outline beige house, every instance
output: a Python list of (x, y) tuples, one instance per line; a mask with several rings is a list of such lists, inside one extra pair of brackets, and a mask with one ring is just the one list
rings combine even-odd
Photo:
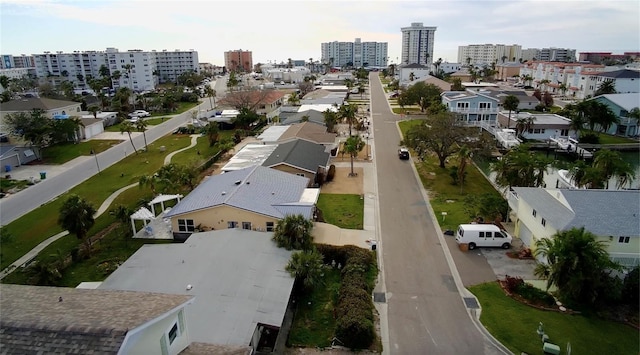
[(516, 217), (515, 236), (519, 237), (526, 245), (534, 249), (536, 241), (545, 238), (552, 238), (556, 233), (574, 228), (582, 228), (598, 236), (598, 240), (605, 242), (611, 260), (618, 262), (626, 268), (632, 268), (640, 264), (640, 224), (637, 219), (640, 214), (640, 191), (634, 190), (545, 189), (537, 188), (514, 187), (508, 198), (509, 205)]
[(193, 232), (237, 228), (260, 231), (273, 231), (276, 223), (287, 215), (295, 215), (300, 214), (309, 219), (313, 217), (315, 206), (319, 193), (319, 189), (308, 189), (309, 178), (295, 175), (262, 166), (255, 165), (241, 169), (235, 170), (212, 176), (205, 180), (168, 212), (164, 217), (170, 219), (174, 240), (186, 240)]
[(28, 112), (34, 109), (40, 109), (44, 111), (46, 116), (52, 118), (57, 115), (80, 116), (81, 114), (81, 103), (77, 102), (62, 100), (58, 100), (46, 98), (25, 98), (23, 99), (13, 100), (0, 104), (0, 126), (4, 121), (4, 117), (8, 114), (12, 114), (20, 112)]

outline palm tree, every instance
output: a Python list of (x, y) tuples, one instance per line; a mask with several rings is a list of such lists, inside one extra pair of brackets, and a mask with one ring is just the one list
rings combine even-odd
[(514, 186), (523, 187), (538, 187), (544, 185), (544, 175), (550, 162), (547, 158), (529, 151), (528, 145), (523, 144), (505, 154), (502, 158), (491, 165), (491, 170), (496, 173), (496, 182), (499, 186), (509, 188)]
[(529, 116), (525, 118), (521, 118), (517, 119), (516, 124), (516, 135), (520, 137), (522, 137), (524, 133), (528, 131), (531, 127), (536, 119), (535, 116)]
[(43, 261), (37, 261), (27, 269), (27, 273), (31, 276), (30, 281), (36, 285), (43, 286), (53, 286), (57, 285), (57, 281), (62, 278), (60, 271), (51, 263), (47, 263)]
[(329, 109), (328, 109), (323, 112), (324, 117), (324, 121), (327, 128), (327, 132), (334, 132), (335, 126), (338, 120), (338, 118), (337, 113)]
[(135, 128), (136, 128), (138, 132), (142, 132), (145, 144), (145, 151), (148, 151), (148, 147), (146, 137), (146, 132), (145, 134), (148, 125), (147, 121), (141, 118), (139, 118), (135, 123)]
[(629, 111), (628, 115), (627, 113), (627, 118), (634, 119), (638, 125), (639, 123), (640, 125), (640, 108), (636, 107)]
[(503, 106), (505, 109), (509, 110), (508, 117), (507, 128), (510, 128), (511, 116), (511, 112), (517, 110), (517, 109), (519, 105), (519, 100), (516, 96), (512, 95), (508, 95), (505, 99)]
[(305, 291), (309, 291), (318, 285), (322, 283), (322, 278), (324, 270), (323, 255), (316, 250), (312, 249), (293, 253), (290, 260), (284, 269), (289, 272), (292, 277), (295, 277), (296, 284)]
[[(216, 91), (207, 84), (205, 87), (204, 92), (207, 97), (209, 97), (210, 104), (213, 110), (214, 107), (215, 109), (215, 98), (217, 94)], [(212, 100), (213, 98), (213, 102)]]
[[(347, 122), (349, 126), (349, 136), (352, 136), (352, 127), (357, 121), (356, 112), (357, 114), (357, 106), (346, 103), (339, 107), (337, 114), (338, 118)], [(333, 105), (336, 106), (338, 105)]]
[(357, 136), (350, 136), (345, 142), (343, 148), (344, 153), (349, 154), (350, 158), (351, 171), (349, 176), (355, 176), (353, 162), (354, 157), (356, 157), (360, 151), (362, 151), (365, 146), (365, 143), (358, 134)]
[(536, 248), (534, 255), (545, 259), (546, 262), (538, 264), (534, 272), (535, 275), (547, 280), (547, 289), (556, 285), (561, 300), (592, 304), (607, 292), (609, 270), (620, 270), (619, 266), (610, 260), (606, 248), (605, 242), (596, 240), (596, 236), (582, 227), (558, 232), (551, 238), (544, 238), (535, 242)]
[(287, 101), (290, 105), (295, 106), (299, 104), (300, 100), (300, 99), (297, 92), (292, 92), (289, 96)]
[(568, 89), (567, 85), (563, 83), (560, 83), (559, 88), (558, 88), (562, 93), (563, 96), (565, 96)]
[(288, 215), (278, 221), (274, 229), (273, 240), (277, 243), (278, 247), (283, 247), (289, 250), (293, 249), (298, 250), (308, 250), (312, 248), (313, 244), (313, 236), (310, 234), (313, 227), (312, 221), (306, 218), (302, 214), (297, 215)]
[(137, 150), (132, 140), (131, 133), (134, 129), (134, 127), (132, 123), (128, 121), (123, 121), (120, 125), (120, 130), (121, 134), (125, 133), (126, 132), (127, 133), (135, 153), (138, 154)]
[(623, 160), (618, 152), (607, 149), (598, 150), (594, 155), (593, 164), (592, 166), (601, 174), (606, 189), (609, 189), (609, 181), (613, 176), (617, 177), (617, 181), (616, 188), (619, 189), (627, 183), (631, 181), (636, 177), (633, 169), (630, 164)]
[(63, 204), (60, 209), (59, 212), (58, 224), (71, 233), (76, 235), (77, 239), (84, 240), (87, 244), (87, 252), (91, 252), (91, 238), (87, 238), (87, 233), (95, 223), (94, 216), (96, 212), (95, 208), (88, 202), (77, 195), (71, 195)]
[(100, 108), (98, 106), (92, 105), (88, 107), (87, 110), (89, 112), (93, 115), (96, 120), (97, 118), (97, 114), (100, 110)]
[(616, 93), (615, 82), (613, 79), (607, 79), (602, 82), (598, 87), (593, 96), (597, 96), (607, 94), (612, 94)]
[(550, 80), (546, 79), (544, 79), (539, 82), (539, 87), (542, 87), (545, 92), (547, 91), (547, 84), (550, 83)]
[(472, 155), (472, 151), (465, 145), (463, 145), (456, 154), (459, 160), (459, 163), (457, 171), (458, 180), (460, 183), (460, 190), (462, 194), (463, 189), (464, 179), (468, 163)]

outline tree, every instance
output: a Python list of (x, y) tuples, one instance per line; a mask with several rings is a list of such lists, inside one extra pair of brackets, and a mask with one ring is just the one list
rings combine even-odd
[(398, 103), (402, 102), (405, 105), (419, 104), (422, 113), (431, 105), (435, 103), (440, 103), (441, 99), (440, 94), (443, 92), (440, 88), (433, 84), (420, 81), (414, 84), (404, 91), (402, 93), (398, 98)]
[(0, 87), (1, 85), (3, 89), (8, 90), (9, 88), (9, 78), (5, 75), (0, 75)]
[(135, 128), (136, 128), (138, 132), (142, 132), (145, 144), (145, 151), (148, 151), (148, 147), (146, 137), (146, 131), (148, 124), (144, 119), (140, 118), (135, 122)]
[(600, 173), (602, 182), (604, 183), (604, 188), (609, 189), (609, 181), (614, 175), (617, 179), (616, 188), (619, 189), (626, 184), (635, 178), (635, 173), (631, 165), (624, 160), (618, 152), (606, 149), (603, 149), (595, 152), (592, 166)]
[(229, 76), (229, 78), (227, 82), (227, 86), (229, 89), (229, 91), (231, 91), (239, 85), (239, 81), (236, 76), (235, 71), (232, 71)]
[(552, 106), (553, 106), (554, 101), (553, 98), (553, 96), (547, 91), (546, 90), (542, 96), (542, 102), (544, 106), (548, 108)]
[(36, 156), (40, 152), (50, 143), (52, 130), (53, 121), (44, 115), (44, 111), (40, 109), (34, 109), (28, 113), (24, 112), (20, 112), (6, 115), (4, 118), (4, 122), (9, 133), (14, 136), (20, 137), (31, 145), (37, 148)]
[(296, 106), (299, 104), (300, 100), (300, 99), (297, 92), (292, 92), (289, 96), (287, 101), (289, 105)]
[(294, 252), (285, 268), (285, 270), (289, 272), (291, 276), (295, 278), (297, 284), (305, 291), (309, 291), (321, 283), (324, 270), (323, 255), (314, 249), (310, 250), (306, 250), (298, 252)]
[(519, 118), (516, 120), (516, 124), (515, 128), (517, 136), (522, 137), (522, 135), (530, 129), (535, 121), (536, 117), (534, 116), (526, 116), (528, 117)]
[(454, 91), (465, 91), (465, 89), (463, 85), (462, 84), (462, 80), (459, 78), (453, 78), (452, 81), (451, 90)]
[(447, 112), (442, 112), (425, 120), (423, 125), (418, 125), (411, 128), (407, 133), (406, 145), (419, 151), (422, 156), (422, 150), (425, 149), (435, 153), (438, 158), (440, 168), (444, 169), (447, 158), (456, 153), (459, 147), (463, 145), (466, 139), (473, 136), (473, 132), (462, 125), (455, 113)]
[(99, 74), (102, 78), (106, 78), (110, 77), (110, 72), (107, 66), (103, 64), (103, 65), (100, 66), (99, 70)]
[(365, 147), (365, 143), (358, 134), (355, 136), (350, 136), (345, 142), (343, 147), (343, 151), (348, 154), (349, 154), (350, 158), (351, 171), (349, 176), (355, 176), (353, 162), (354, 157), (356, 157), (361, 150)]
[[(352, 105), (348, 103), (342, 105), (338, 108), (337, 115), (338, 119), (348, 122), (349, 132), (349, 136), (352, 136), (352, 126), (357, 123), (357, 118), (356, 114), (358, 109), (356, 105)], [(336, 108), (337, 106), (335, 103), (334, 105)]]
[(496, 173), (496, 183), (502, 187), (511, 187), (515, 186), (522, 187), (538, 187), (544, 185), (544, 175), (550, 162), (550, 160), (542, 156), (530, 151), (527, 145), (521, 145), (507, 153), (499, 160), (491, 165), (491, 170)]
[(278, 247), (283, 247), (289, 250), (293, 249), (298, 250), (310, 250), (313, 245), (313, 238), (311, 234), (313, 226), (312, 221), (306, 218), (303, 215), (299, 214), (297, 215), (288, 215), (278, 221), (274, 229), (273, 240), (277, 243)]
[(77, 195), (71, 195), (63, 204), (60, 209), (59, 212), (58, 224), (63, 228), (76, 235), (77, 238), (84, 241), (87, 245), (87, 252), (91, 252), (91, 238), (87, 237), (88, 232), (95, 223), (94, 216), (96, 212), (95, 208), (88, 202)]
[(327, 128), (327, 132), (334, 132), (335, 126), (338, 120), (338, 118), (337, 113), (333, 111), (330, 109), (326, 109), (323, 113), (324, 117), (324, 121)]
[(459, 161), (459, 164), (457, 170), (457, 177), (460, 184), (460, 190), (462, 194), (465, 178), (467, 165), (472, 155), (472, 151), (465, 145), (461, 146), (456, 155)]
[(615, 82), (613, 79), (606, 79), (599, 85), (597, 89), (594, 93), (594, 96), (604, 95), (605, 94), (614, 94), (616, 93)]
[(94, 119), (97, 119), (97, 114), (100, 110), (100, 108), (98, 106), (92, 105), (88, 107), (87, 110), (89, 112), (94, 116)]
[(134, 127), (132, 123), (128, 121), (123, 121), (120, 125), (120, 130), (121, 134), (126, 132), (127, 133), (135, 153), (138, 154), (137, 150), (133, 142), (131, 135), (131, 133), (134, 129)]
[(636, 123), (640, 124), (640, 108), (636, 107), (629, 111), (629, 112), (627, 115), (628, 118), (633, 119), (637, 122)]
[(615, 114), (606, 104), (592, 100), (586, 100), (588, 101), (583, 101), (577, 104), (577, 109), (587, 122), (591, 131), (595, 131), (597, 125), (599, 128), (599, 132), (607, 131), (614, 123), (618, 123), (619, 120)]
[(247, 130), (251, 127), (251, 125), (258, 121), (260, 117), (257, 113), (247, 108), (241, 108), (239, 114), (231, 121), (238, 127)]
[(544, 238), (536, 241), (536, 249), (534, 255), (545, 259), (546, 263), (540, 263), (534, 271), (535, 275), (547, 280), (547, 290), (552, 286), (556, 286), (561, 300), (586, 304), (593, 304), (608, 292), (607, 288), (610, 284), (610, 270), (620, 270), (620, 267), (609, 259), (605, 242), (597, 240), (595, 235), (587, 231), (583, 227), (558, 232), (551, 238)]
[(52, 144), (63, 143), (72, 141), (73, 142), (78, 142), (80, 135), (79, 133), (80, 127), (85, 127), (81, 120), (77, 117), (70, 117), (66, 119), (53, 119), (50, 124), (51, 130), (49, 134), (49, 142)]
[(218, 141), (219, 137), (219, 128), (217, 123), (215, 122), (209, 122), (205, 127), (205, 129), (209, 143), (209, 147), (211, 147), (215, 145)]
[(124, 205), (119, 204), (112, 208), (108, 213), (115, 218), (120, 224), (120, 233), (124, 239), (126, 244), (128, 244), (129, 237), (131, 236), (131, 230), (129, 227), (130, 217), (132, 214), (134, 212)]
[(510, 128), (511, 116), (511, 112), (517, 110), (519, 105), (519, 100), (516, 96), (512, 95), (508, 95), (505, 99), (504, 104), (503, 102), (503, 107), (508, 110), (508, 115), (507, 128)]

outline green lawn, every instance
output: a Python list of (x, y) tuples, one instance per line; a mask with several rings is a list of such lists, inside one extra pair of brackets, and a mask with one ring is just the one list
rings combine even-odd
[(497, 283), (491, 282), (470, 287), (470, 291), (479, 299), (482, 309), (480, 320), (491, 333), (495, 337), (515, 354), (525, 353), (542, 355), (542, 344), (536, 333), (539, 323), (542, 322), (545, 333), (549, 336), (552, 343), (559, 345), (562, 350), (562, 354), (566, 354), (566, 345), (570, 343), (573, 354), (638, 354), (640, 350), (638, 330), (626, 325), (602, 320), (597, 318), (578, 315), (568, 315), (557, 312), (543, 311), (524, 305), (506, 296)]
[(638, 140), (631, 139), (629, 138), (616, 136), (602, 133), (600, 134), (599, 135), (599, 140), (600, 144), (615, 144), (634, 143), (638, 143)]
[(360, 195), (354, 194), (321, 194), (318, 199), (317, 206), (322, 212), (323, 217), (326, 223), (332, 224), (344, 229), (363, 229), (364, 207), (364, 201)]
[[(466, 171), (467, 173), (466, 180), (463, 186), (457, 185), (453, 185), (452, 179), (449, 175), (449, 168), (452, 166), (457, 166), (457, 160), (451, 157), (445, 169), (439, 168), (439, 163), (435, 156), (429, 155), (424, 162), (416, 161), (415, 163), (424, 187), (428, 190), (429, 194), (430, 203), (438, 219), (441, 229), (445, 230), (450, 229), (455, 230), (459, 224), (470, 222), (472, 218), (466, 208), (466, 204), (463, 202), (465, 197), (471, 195), (480, 195), (486, 193), (500, 194), (495, 189), (479, 170), (474, 165), (470, 165)], [(422, 122), (421, 120), (412, 120), (398, 123), (404, 135), (409, 128)], [(442, 218), (442, 212), (447, 212), (444, 222)]]
[(47, 164), (63, 164), (80, 156), (90, 156), (92, 149), (95, 153), (99, 153), (108, 149), (122, 142), (119, 140), (90, 140), (85, 142), (75, 143), (70, 142), (63, 144), (59, 144), (45, 148), (43, 151), (43, 159), (42, 163)]
[(341, 275), (339, 270), (332, 268), (327, 268), (324, 274), (323, 282), (319, 287), (315, 287), (311, 293), (300, 298), (296, 306), (295, 314), (287, 342), (287, 346), (318, 347), (327, 347), (331, 345), (331, 341), (333, 337), (336, 324), (334, 319), (333, 310), (336, 304), (341, 284)]
[[(131, 154), (116, 164), (106, 169), (52, 201), (47, 203), (5, 226), (16, 239), (10, 243), (3, 243), (0, 253), (0, 266), (2, 270), (44, 240), (62, 231), (57, 222), (59, 208), (70, 193), (76, 194), (84, 198), (97, 209), (107, 197), (120, 188), (138, 181), (141, 176), (155, 172), (163, 165), (164, 157), (170, 152), (190, 145), (190, 137), (179, 135), (168, 135), (149, 145), (149, 151), (137, 154)], [(164, 146), (168, 149), (164, 152), (160, 152), (159, 146)], [(151, 190), (145, 192), (150, 195)]]

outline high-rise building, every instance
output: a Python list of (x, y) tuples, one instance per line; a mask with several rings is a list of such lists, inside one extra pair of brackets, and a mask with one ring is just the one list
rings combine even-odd
[(458, 59), (459, 63), (478, 65), (519, 61), (522, 56), (522, 46), (515, 44), (511, 45), (497, 44), (473, 44), (471, 45), (458, 47)]
[(538, 60), (540, 57), (540, 50), (536, 48), (528, 48), (522, 50), (522, 57), (523, 61), (527, 61)]
[(401, 64), (405, 65), (410, 64), (419, 64), (431, 67), (433, 60), (433, 53), (434, 37), (437, 27), (424, 27), (422, 23), (417, 22), (415, 23), (411, 23), (411, 27), (405, 27), (401, 28), (402, 34), (402, 43)]
[[(130, 50), (126, 52), (120, 52), (114, 48), (107, 48), (106, 52), (108, 60), (108, 65), (112, 78), (113, 88), (127, 87), (136, 92), (149, 90), (153, 90), (157, 84), (159, 79), (157, 74), (156, 53), (139, 50)], [(113, 78), (113, 74), (117, 71), (121, 74), (118, 79)]]
[(252, 71), (253, 67), (252, 52), (239, 49), (239, 50), (228, 51), (224, 52), (225, 66), (227, 71), (237, 71), (248, 72)]
[(332, 42), (321, 43), (321, 62), (334, 66), (340, 67), (344, 66), (363, 67), (386, 67), (388, 56), (388, 42), (362, 42), (360, 38), (356, 38), (354, 42), (340, 42), (336, 41)]
[(544, 48), (540, 49), (540, 54), (537, 59), (541, 61), (562, 62), (576, 62), (576, 50), (567, 48), (558, 48), (552, 47), (550, 48)]
[(199, 63), (198, 52), (193, 50), (185, 51), (179, 50), (171, 51), (163, 50), (158, 52), (154, 50), (156, 64), (160, 82), (175, 82), (180, 75), (185, 72), (192, 71), (198, 73), (199, 71)]
[(18, 56), (10, 55), (0, 55), (1, 59), (0, 64), (0, 69), (28, 68), (35, 68), (34, 60), (33, 56), (22, 55)]
[(59, 51), (52, 53), (47, 51), (41, 54), (33, 54), (36, 76), (41, 79), (45, 78), (54, 85), (58, 85), (64, 81), (70, 81), (77, 87), (85, 87), (88, 81), (91, 77), (96, 78), (100, 77), (99, 69), (102, 65), (109, 67), (108, 60), (106, 52), (98, 51), (75, 51), (72, 53), (66, 53)]

